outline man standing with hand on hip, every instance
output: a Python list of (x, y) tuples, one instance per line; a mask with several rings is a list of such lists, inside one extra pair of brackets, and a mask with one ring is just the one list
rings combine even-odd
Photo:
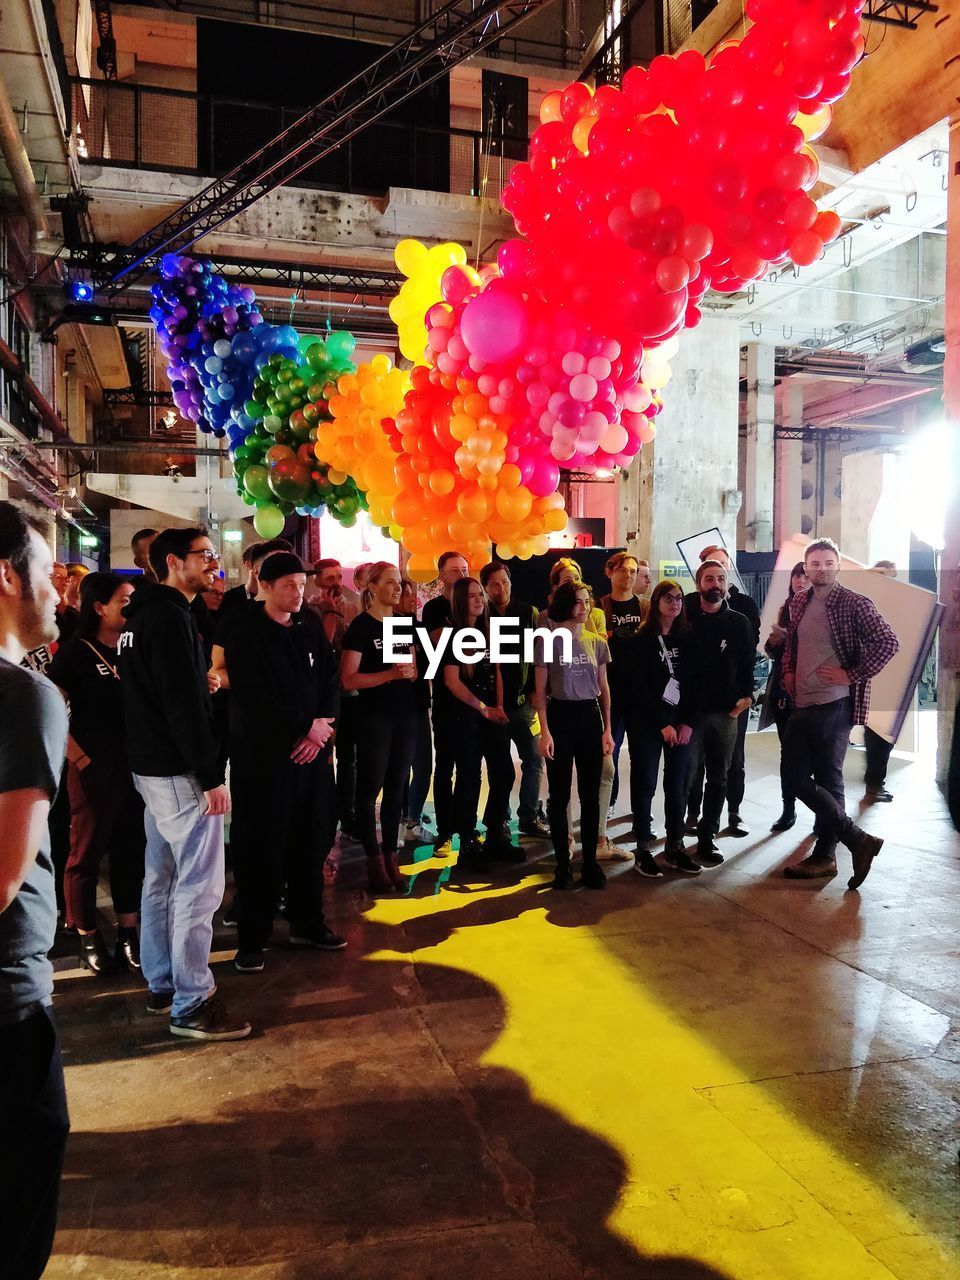
[(843, 766), (852, 724), (864, 724), (869, 710), (870, 682), (899, 651), (898, 638), (868, 598), (839, 585), (840, 551), (832, 539), (820, 539), (807, 546), (803, 562), (811, 589), (795, 594), (790, 600), (790, 633), (783, 653), (782, 684), (797, 708), (788, 723), (783, 744), (783, 775), (794, 794), (816, 813), (816, 843), (809, 857), (785, 868), (784, 875), (796, 879), (829, 878), (837, 874), (835, 851), (839, 842), (851, 851), (854, 873), (847, 884), (852, 890), (863, 883), (884, 841), (862, 830), (845, 813)]
[(230, 1015), (215, 995), (215, 984), (209, 965), (213, 916), (222, 901), (224, 885), (224, 816), (230, 808), (214, 732), (206, 655), (190, 608), (196, 594), (216, 578), (220, 561), (204, 528), (166, 529), (150, 544), (150, 561), (158, 582), (143, 582), (127, 609), (129, 622), (118, 644), (130, 765), (145, 806), (146, 850), (141, 919), (141, 967), (150, 987), (148, 1010), (155, 1014), (171, 1013), (170, 1033), (199, 1040), (235, 1040), (250, 1035), (250, 1024)]
[(47, 1264), (55, 1231), (61, 1167), (69, 1126), (57, 1029), (52, 1015), (53, 971), (48, 957), (56, 932), (57, 908), (48, 824), (49, 811), (59, 784), (67, 740), (67, 712), (59, 691), (42, 675), (20, 665), (26, 653), (57, 638), (56, 591), (50, 577), (53, 566), (46, 519), (32, 507), (5, 501), (0, 502), (0, 1226), (3, 1274), (21, 1280), (39, 1280)]

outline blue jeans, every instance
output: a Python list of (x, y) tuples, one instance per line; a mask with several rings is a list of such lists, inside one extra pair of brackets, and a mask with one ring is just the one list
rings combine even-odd
[(682, 844), (684, 831), (684, 814), (691, 744), (667, 746), (658, 727), (635, 714), (630, 720), (628, 729), (631, 759), (631, 797), (635, 838), (641, 840), (652, 834), (652, 803), (656, 793), (661, 755), (664, 761), (663, 786), (667, 842), (671, 845)]
[(817, 853), (822, 856), (832, 856), (838, 842), (846, 844), (860, 831), (846, 814), (843, 769), (852, 723), (851, 698), (845, 697), (827, 704), (795, 709), (787, 723), (782, 746), (782, 773), (787, 786), (816, 816)]
[(141, 968), (152, 992), (173, 992), (172, 1017), (186, 1016), (212, 995), (216, 985), (209, 966), (213, 916), (222, 901), (224, 889), (223, 816), (204, 816), (206, 799), (194, 775), (156, 777), (133, 774), (135, 784), (145, 803), (146, 856), (141, 909)]

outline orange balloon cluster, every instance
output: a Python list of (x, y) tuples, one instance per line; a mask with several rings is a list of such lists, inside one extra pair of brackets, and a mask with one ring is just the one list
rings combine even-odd
[(448, 548), (460, 549), (475, 572), (491, 557), (491, 543), (497, 543), (499, 556), (527, 558), (547, 551), (549, 533), (561, 531), (567, 525), (562, 496), (557, 493), (538, 499), (522, 484), (520, 468), (502, 460), (507, 441), (503, 422), (490, 412), (488, 399), (480, 394), (471, 380), (459, 379), (451, 388), (437, 368), (415, 367), (403, 409), (397, 414), (393, 443), (399, 454), (396, 472), (400, 490), (392, 506), (392, 527), (402, 532), (402, 541), (411, 554), (407, 572), (420, 581), (435, 578), (437, 557)]
[[(318, 425), (315, 448), (317, 459), (351, 476), (359, 489), (366, 493), (371, 519), (383, 528), (392, 525), (392, 505), (400, 490), (396, 472), (397, 455), (384, 428), (384, 420), (392, 420), (403, 407), (404, 397), (410, 386), (410, 374), (394, 366), (388, 355), (378, 354), (370, 362), (359, 365), (356, 372), (341, 375), (327, 405), (331, 419)], [(391, 528), (391, 534), (399, 540), (401, 530)]]

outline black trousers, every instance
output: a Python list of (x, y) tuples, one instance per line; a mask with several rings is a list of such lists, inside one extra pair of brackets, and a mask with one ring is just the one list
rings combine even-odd
[(569, 701), (550, 699), (547, 711), (547, 724), (554, 743), (554, 759), (547, 761), (548, 788), (548, 816), (558, 869), (565, 870), (569, 867), (569, 834), (567, 811), (571, 795), (573, 769), (576, 764), (578, 793), (580, 804), (580, 828), (583, 863), (595, 862), (600, 818), (599, 789), (603, 765), (603, 723), (597, 701)]
[(356, 826), (357, 737), (359, 717), (358, 709), (359, 697), (342, 694), (337, 722), (335, 739), (337, 819), (343, 829), (352, 833)]
[(780, 771), (782, 800), (784, 809), (790, 811), (794, 810), (796, 799), (786, 779), (783, 760), (783, 746), (788, 722), (793, 712), (792, 704), (776, 711), (775, 722), (778, 735), (781, 746), (781, 758)]
[(330, 750), (323, 751), (312, 764), (298, 765), (281, 753), (265, 756), (255, 755), (235, 738), (231, 744), (232, 843), (234, 875), (239, 897), (238, 940), (240, 949), (261, 949), (271, 936), (276, 908), (286, 884), (287, 916), (295, 932), (323, 924), (324, 867), (335, 833), (334, 780)]
[(656, 793), (661, 755), (664, 761), (663, 782), (666, 833), (668, 844), (682, 843), (684, 830), (684, 815), (691, 744), (669, 746), (665, 743), (659, 728), (635, 713), (628, 714), (627, 727), (631, 757), (631, 799), (635, 837), (639, 840), (650, 836), (652, 832), (652, 802)]
[[(741, 712), (737, 719), (737, 731), (732, 754), (727, 767), (725, 796), (729, 813), (738, 814), (745, 792), (745, 740), (749, 722), (750, 708)], [(693, 816), (699, 815), (703, 801), (704, 777), (704, 764), (702, 759), (693, 765), (693, 772), (690, 780), (687, 804), (688, 812)]]
[(453, 835), (455, 822), (453, 778), (456, 761), (458, 722), (452, 712), (446, 708), (440, 698), (435, 697), (432, 713), (434, 744), (434, 770), (433, 783), (437, 836), (441, 839)]
[(884, 786), (886, 779), (889, 760), (894, 744), (888, 742), (869, 727), (865, 727), (865, 740), (866, 758), (865, 783), (869, 788), (880, 788)]
[[(415, 752), (417, 732), (417, 718), (416, 713), (404, 716), (365, 715), (358, 744), (356, 800), (357, 827), (367, 857), (375, 857), (380, 853), (393, 853), (397, 851), (404, 796)], [(378, 794), (380, 798), (380, 842), (376, 839), (376, 805)]]
[(818, 838), (817, 853), (832, 854), (838, 842), (847, 844), (859, 829), (846, 814), (843, 769), (852, 722), (852, 709), (849, 697), (822, 705), (796, 709), (789, 719), (784, 738), (782, 762), (786, 783), (801, 801), (817, 815), (815, 830)]
[(45, 1006), (21, 1021), (0, 1029), (0, 1237), (3, 1261), (2, 1274), (10, 1280), (39, 1280), (45, 1270), (55, 1233), (62, 1162), (69, 1129), (69, 1120), (57, 1029), (51, 1009)]
[(514, 771), (510, 748), (510, 728), (490, 723), (472, 709), (469, 714), (458, 718), (456, 766), (456, 780), (453, 799), (454, 829), (463, 842), (472, 838), (476, 833), (481, 785), (482, 764), (486, 763), (489, 791), (484, 818), (488, 834), (492, 831), (497, 839), (509, 817), (509, 803), (514, 777)]

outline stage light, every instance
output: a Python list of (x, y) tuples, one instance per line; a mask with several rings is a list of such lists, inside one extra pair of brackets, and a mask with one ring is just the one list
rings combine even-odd
[(94, 293), (93, 287), (89, 283), (82, 281), (73, 281), (68, 286), (67, 290), (69, 298), (74, 302), (79, 303), (89, 303), (93, 301)]
[(945, 546), (945, 528), (948, 510), (952, 501), (957, 477), (960, 472), (960, 427), (946, 422), (937, 422), (923, 429), (913, 440), (907, 454), (908, 492), (911, 498), (909, 517), (910, 526), (918, 538), (939, 552)]

